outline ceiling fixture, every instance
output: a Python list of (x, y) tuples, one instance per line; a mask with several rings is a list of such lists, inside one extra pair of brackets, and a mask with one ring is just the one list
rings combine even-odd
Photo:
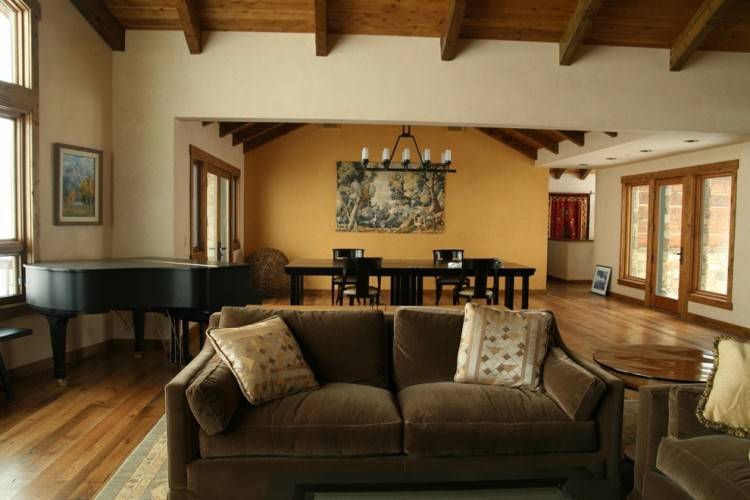
[(579, 163), (578, 166), (583, 167), (589, 166), (588, 165), (588, 163)]
[(643, 149), (639, 151), (642, 153), (650, 153), (654, 151), (651, 149)]
[[(395, 143), (392, 149), (383, 148), (382, 152), (381, 163), (370, 164), (369, 153), (369, 147), (363, 147), (361, 153), (361, 162), (367, 171), (399, 171), (420, 172), (443, 173), (453, 173), (457, 171), (450, 168), (452, 163), (452, 153), (450, 149), (446, 149), (442, 154), (440, 163), (433, 163), (431, 160), (431, 149), (426, 149), (421, 153), (415, 137), (411, 134), (411, 125), (402, 125), (402, 130)], [(400, 168), (391, 168), (392, 162), (392, 157), (396, 150), (401, 139), (411, 139), (420, 160), (411, 167), (411, 150), (407, 147), (403, 147)]]
[(688, 140), (684, 140), (684, 142), (689, 143), (696, 143), (700, 141), (697, 139), (686, 139)]
[(615, 160), (618, 158), (614, 157), (606, 157), (605, 159), (609, 161)]

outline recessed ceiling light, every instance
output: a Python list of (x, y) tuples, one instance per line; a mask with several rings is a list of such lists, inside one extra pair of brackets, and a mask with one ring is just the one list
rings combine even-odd
[(650, 153), (654, 151), (651, 149), (643, 149), (639, 151), (642, 153)]
[(606, 157), (605, 159), (609, 161), (615, 160), (618, 158), (614, 157)]
[(589, 165), (586, 163), (579, 163), (578, 166), (583, 167), (585, 167)]
[(697, 139), (686, 139), (688, 140), (684, 140), (684, 142), (689, 143), (696, 143), (700, 141)]

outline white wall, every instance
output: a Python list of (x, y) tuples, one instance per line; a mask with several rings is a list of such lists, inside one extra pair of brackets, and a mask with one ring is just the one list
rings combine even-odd
[(621, 176), (706, 164), (721, 161), (740, 159), (737, 180), (737, 205), (735, 227), (733, 294), (734, 309), (731, 311), (690, 302), (687, 311), (703, 316), (743, 326), (750, 327), (750, 303), (747, 299), (750, 294), (750, 234), (747, 230), (750, 224), (750, 147), (750, 142), (741, 144), (712, 149), (618, 167), (599, 169), (597, 173), (597, 183), (598, 205), (596, 221), (597, 236), (594, 248), (594, 258), (596, 263), (612, 266), (614, 273), (611, 286), (613, 292), (643, 300), (644, 291), (619, 285), (616, 281), (619, 266), (621, 193)]
[[(166, 255), (181, 251), (182, 245), (175, 246), (174, 199), (171, 189), (175, 182), (173, 143), (174, 118), (230, 118), (264, 120), (452, 124), (596, 130), (677, 130), (750, 132), (750, 54), (717, 52), (697, 54), (683, 72), (668, 72), (668, 50), (612, 47), (593, 47), (571, 67), (558, 65), (558, 44), (472, 40), (453, 62), (440, 61), (438, 39), (417, 37), (341, 36), (329, 57), (315, 57), (312, 34), (211, 33), (202, 55), (189, 55), (181, 32), (128, 32), (127, 51), (114, 53), (114, 145), (117, 152), (115, 211), (118, 218), (112, 247), (117, 255), (158, 254)], [(131, 227), (140, 227), (142, 237), (132, 238)]]
[[(40, 127), (39, 185), (34, 188), (39, 233), (36, 242), (38, 259), (45, 260), (99, 259), (111, 254), (112, 212), (111, 170), (112, 166), (112, 52), (69, 1), (42, 0), (42, 19), (39, 25), (40, 105)], [(103, 224), (99, 226), (54, 226), (53, 221), (53, 182), (52, 145), (57, 142), (103, 150)], [(2, 325), (33, 328), (34, 335), (0, 344), (8, 369), (52, 357), (47, 324), (42, 316), (33, 314), (2, 321)], [(70, 321), (67, 349), (72, 350), (107, 340), (110, 336), (110, 319), (108, 315), (90, 315)]]

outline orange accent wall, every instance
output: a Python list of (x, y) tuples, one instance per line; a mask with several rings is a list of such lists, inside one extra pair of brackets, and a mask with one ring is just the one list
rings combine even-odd
[[(271, 247), (280, 249), (290, 258), (329, 258), (333, 247), (364, 247), (367, 256), (381, 256), (385, 258), (431, 258), (434, 248), (464, 248), (466, 257), (495, 257), (536, 267), (537, 271), (531, 282), (532, 289), (546, 288), (548, 170), (535, 167), (529, 159), (473, 129), (450, 131), (443, 127), (412, 127), (421, 148), (430, 148), (434, 158), (440, 158), (440, 151), (450, 147), (458, 173), (448, 175), (446, 183), (446, 231), (440, 234), (338, 233), (335, 228), (336, 180), (336, 161), (358, 161), (362, 146), (369, 146), (372, 159), (379, 158), (383, 147), (391, 148), (401, 127), (380, 125), (345, 125), (336, 129), (309, 124), (246, 154), (244, 175), (245, 191), (245, 251), (247, 255), (260, 248)], [(327, 289), (331, 285), (328, 278), (306, 277), (305, 287), (311, 289)], [(434, 289), (434, 281), (427, 278), (424, 289)], [(401, 150), (394, 152), (394, 158), (401, 158)], [(390, 288), (386, 278), (383, 287)]]

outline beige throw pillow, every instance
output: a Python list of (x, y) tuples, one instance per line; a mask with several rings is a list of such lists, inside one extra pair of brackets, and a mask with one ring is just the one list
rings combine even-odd
[(696, 409), (696, 415), (699, 421), (708, 428), (720, 430), (733, 435), (746, 438), (750, 437), (750, 341), (745, 341), (728, 336), (723, 336), (716, 339), (714, 369), (708, 379), (705, 391)]
[(296, 393), (318, 388), (314, 375), (304, 359), (297, 343), (284, 321), (276, 315), (266, 320), (242, 327), (232, 328), (211, 329), (207, 333), (219, 355), (235, 376), (246, 399), (251, 403), (256, 404)]
[(457, 361), (457, 370), (453, 381), (457, 382), (498, 385), (536, 390), (540, 388), (541, 368), (549, 342), (549, 333), (552, 317), (550, 312), (529, 310), (521, 311), (509, 311), (499, 310), (469, 302), (466, 307)]

